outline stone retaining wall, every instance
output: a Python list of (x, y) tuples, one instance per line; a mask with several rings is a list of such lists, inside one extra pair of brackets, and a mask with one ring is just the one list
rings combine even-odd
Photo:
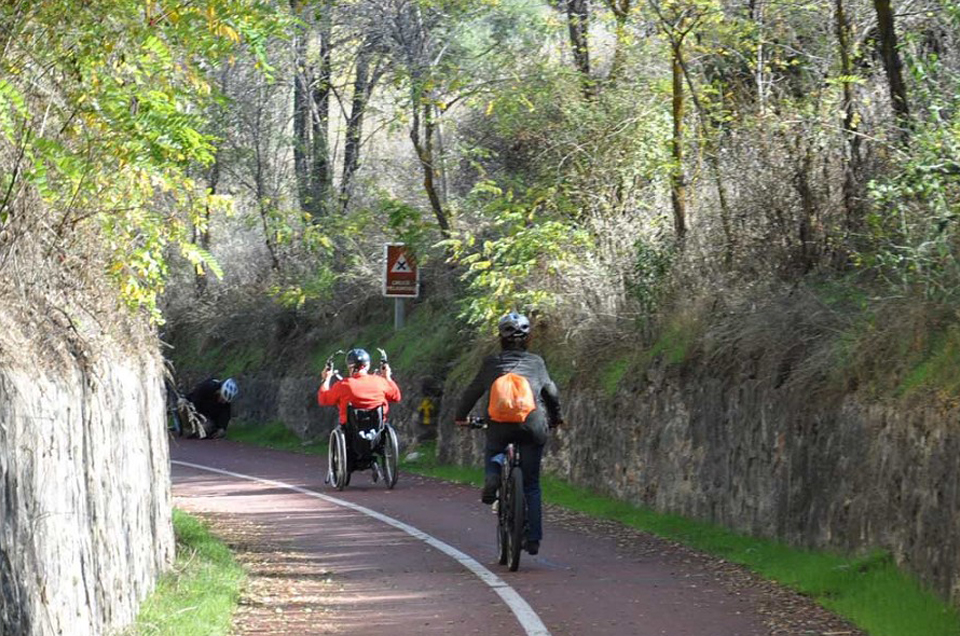
[[(715, 377), (655, 369), (611, 398), (596, 390), (582, 389), (563, 395), (564, 415), (569, 425), (551, 440), (545, 465), (576, 483), (627, 501), (720, 524), (749, 534), (782, 539), (794, 545), (859, 553), (875, 548), (887, 549), (897, 561), (945, 597), (960, 605), (960, 412), (929, 407), (909, 408), (865, 402), (855, 394), (827, 399), (758, 379), (740, 378), (736, 383)], [(445, 409), (440, 438), (440, 457), (456, 462), (479, 463), (481, 437), (452, 430), (450, 409)]]
[(159, 573), (171, 564), (174, 555), (169, 478), (169, 462), (160, 367), (156, 359), (147, 355), (135, 358), (113, 353), (89, 364), (77, 362), (53, 371), (17, 356), (0, 345), (0, 421), (0, 633), (9, 636), (71, 635), (80, 636), (107, 634), (134, 621), (141, 600), (152, 590)]

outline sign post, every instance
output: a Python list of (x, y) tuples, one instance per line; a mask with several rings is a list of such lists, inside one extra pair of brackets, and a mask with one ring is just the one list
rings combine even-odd
[(383, 296), (395, 298), (395, 329), (399, 330), (404, 325), (404, 298), (417, 298), (419, 293), (419, 272), (415, 258), (403, 243), (389, 243), (384, 245)]

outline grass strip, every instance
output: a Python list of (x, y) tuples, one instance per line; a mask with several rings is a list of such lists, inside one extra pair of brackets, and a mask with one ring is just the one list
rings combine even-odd
[[(775, 581), (810, 597), (825, 607), (846, 618), (873, 636), (960, 636), (960, 614), (897, 567), (890, 555), (880, 551), (858, 557), (794, 548), (780, 542), (743, 535), (713, 524), (655, 511), (602, 496), (549, 475), (543, 475), (543, 501), (596, 517), (614, 520), (629, 526), (747, 567), (767, 579)], [(436, 447), (432, 443), (419, 446), (415, 454), (402, 457), (400, 470), (479, 487), (482, 483), (482, 468), (440, 464), (436, 459)], [(273, 448), (318, 454), (326, 452), (326, 444), (305, 445), (279, 422), (263, 427), (244, 427), (243, 438), (234, 437), (232, 428), (228, 437)]]
[(280, 422), (275, 421), (264, 425), (259, 425), (242, 422), (238, 422), (230, 426), (227, 431), (226, 439), (273, 449), (316, 455), (325, 455), (327, 451), (327, 442), (325, 437), (321, 440), (302, 440)]
[(240, 587), (245, 578), (244, 570), (237, 563), (228, 547), (210, 533), (203, 521), (174, 508), (173, 521), (176, 538), (176, 559), (172, 571), (161, 577), (155, 590), (142, 605), (133, 631), (127, 633), (139, 636), (181, 636), (185, 634), (202, 634), (206, 636), (224, 636), (230, 633), (232, 618), (239, 599)]

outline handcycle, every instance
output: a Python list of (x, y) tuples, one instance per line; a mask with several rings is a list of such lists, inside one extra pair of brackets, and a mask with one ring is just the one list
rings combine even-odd
[[(393, 489), (398, 480), (399, 443), (395, 429), (387, 420), (383, 406), (372, 409), (360, 409), (349, 405), (347, 411), (347, 423), (343, 425), (337, 424), (331, 432), (328, 447), (328, 469), (325, 481), (341, 491), (350, 483), (351, 473), (360, 470), (372, 469), (373, 482), (382, 480), (388, 489)], [(339, 374), (333, 369), (333, 358), (344, 351), (338, 351), (328, 358), (325, 366), (340, 380)], [(388, 363), (386, 351), (380, 349), (380, 368)]]
[(167, 432), (177, 437), (196, 437), (204, 440), (208, 435), (208, 423), (206, 418), (196, 410), (195, 406), (174, 388), (168, 386), (167, 403)]
[[(526, 528), (526, 504), (523, 486), (523, 476), (520, 464), (520, 452), (519, 445), (509, 442), (501, 453), (492, 458), (501, 466), (498, 500), (494, 504), (497, 517), (497, 548), (499, 563), (508, 566), (510, 571), (517, 571)], [(485, 429), (488, 425), (483, 417), (472, 416), (467, 418), (467, 427), (473, 429)]]

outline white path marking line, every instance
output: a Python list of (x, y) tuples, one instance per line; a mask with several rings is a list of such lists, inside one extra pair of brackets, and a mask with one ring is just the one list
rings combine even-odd
[(176, 460), (170, 460), (174, 464), (256, 482), (275, 487), (287, 489), (362, 513), (401, 530), (449, 556), (473, 573), (499, 595), (514, 614), (528, 636), (550, 636), (550, 633), (530, 605), (508, 584), (473, 558), (448, 544), (410, 525), (366, 507), (301, 487), (274, 480), (265, 479), (197, 464)]

